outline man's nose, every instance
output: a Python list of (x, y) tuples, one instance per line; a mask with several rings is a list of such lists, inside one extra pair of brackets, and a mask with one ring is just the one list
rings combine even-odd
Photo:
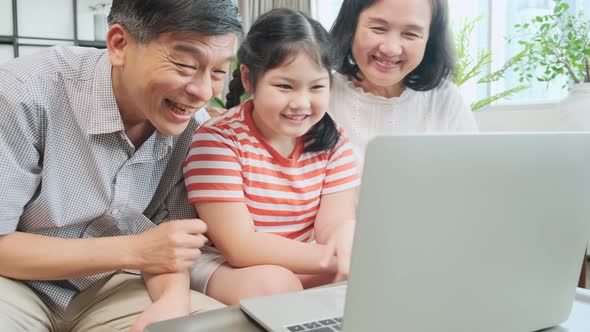
[(206, 74), (199, 74), (192, 78), (190, 82), (186, 86), (186, 92), (195, 98), (202, 102), (208, 102), (213, 96), (213, 91), (212, 80), (210, 76)]

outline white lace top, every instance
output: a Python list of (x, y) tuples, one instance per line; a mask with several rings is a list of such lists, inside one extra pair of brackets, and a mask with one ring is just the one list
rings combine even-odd
[(356, 86), (344, 76), (334, 72), (329, 113), (337, 123), (345, 129), (345, 133), (352, 141), (359, 162), (359, 166), (363, 166), (365, 149), (369, 140), (378, 134), (395, 133), (446, 132), (477, 132), (477, 126), (472, 112), (464, 102), (457, 87), (453, 83), (446, 81), (438, 88), (423, 92), (406, 88), (400, 97), (387, 98), (367, 93), (361, 88)]

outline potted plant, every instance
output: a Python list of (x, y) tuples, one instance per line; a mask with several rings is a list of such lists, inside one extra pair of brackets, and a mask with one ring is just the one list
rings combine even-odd
[[(453, 80), (456, 85), (460, 86), (470, 81), (476, 80), (476, 84), (484, 84), (494, 82), (503, 78), (506, 71), (513, 67), (524, 55), (523, 51), (510, 59), (499, 69), (485, 75), (492, 61), (492, 51), (482, 49), (478, 49), (474, 57), (470, 52), (471, 44), (471, 37), (477, 23), (483, 19), (483, 15), (471, 20), (466, 19), (453, 29), (453, 34), (456, 50), (457, 61)], [(529, 88), (525, 83), (512, 88), (498, 93), (482, 99), (473, 101), (470, 105), (473, 112), (496, 101), (503, 98), (507, 98), (516, 93)]]
[(104, 2), (98, 2), (93, 4), (88, 7), (91, 13), (93, 13), (94, 33), (94, 39), (97, 40), (102, 41), (106, 40), (106, 35), (108, 28), (107, 15), (106, 10), (110, 7), (111, 3), (102, 1)]
[(569, 5), (561, 0), (554, 0), (554, 7), (551, 13), (537, 16), (523, 24), (517, 24), (518, 43), (524, 47), (525, 56), (521, 59), (515, 69), (521, 82), (536, 80), (542, 82), (548, 82), (558, 77), (566, 77), (570, 90), (570, 95), (560, 102), (560, 108), (564, 113), (566, 125), (566, 129), (590, 129), (590, 115), (586, 115), (588, 106), (590, 102), (590, 21), (584, 19), (584, 12), (571, 13)]

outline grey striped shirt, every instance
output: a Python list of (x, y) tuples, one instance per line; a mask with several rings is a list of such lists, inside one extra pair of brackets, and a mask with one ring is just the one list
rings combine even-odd
[[(65, 47), (55, 47), (26, 58), (15, 59), (0, 66), (0, 196), (0, 235), (17, 231), (64, 238), (85, 238), (115, 236), (141, 233), (165, 220), (194, 217), (194, 209), (187, 203), (182, 174), (182, 167), (194, 129), (209, 117), (202, 109), (182, 135), (171, 137), (155, 132), (137, 151), (124, 133), (124, 126), (114, 97), (111, 79), (111, 67), (106, 50)], [(26, 282), (51, 306), (59, 313), (63, 313), (74, 296), (110, 273), (61, 281), (32, 281)]]

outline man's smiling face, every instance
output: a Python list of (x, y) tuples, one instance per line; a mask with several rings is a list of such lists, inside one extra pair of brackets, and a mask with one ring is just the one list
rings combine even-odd
[(196, 111), (207, 104), (211, 98), (222, 92), (225, 76), (229, 72), (234, 52), (235, 34), (208, 36), (185, 32), (171, 32), (162, 34), (145, 45), (131, 39), (126, 46), (124, 64), (121, 69), (119, 88), (124, 101), (120, 108), (124, 118), (131, 118), (134, 123), (148, 121), (158, 131), (167, 135), (177, 135), (183, 132)]

